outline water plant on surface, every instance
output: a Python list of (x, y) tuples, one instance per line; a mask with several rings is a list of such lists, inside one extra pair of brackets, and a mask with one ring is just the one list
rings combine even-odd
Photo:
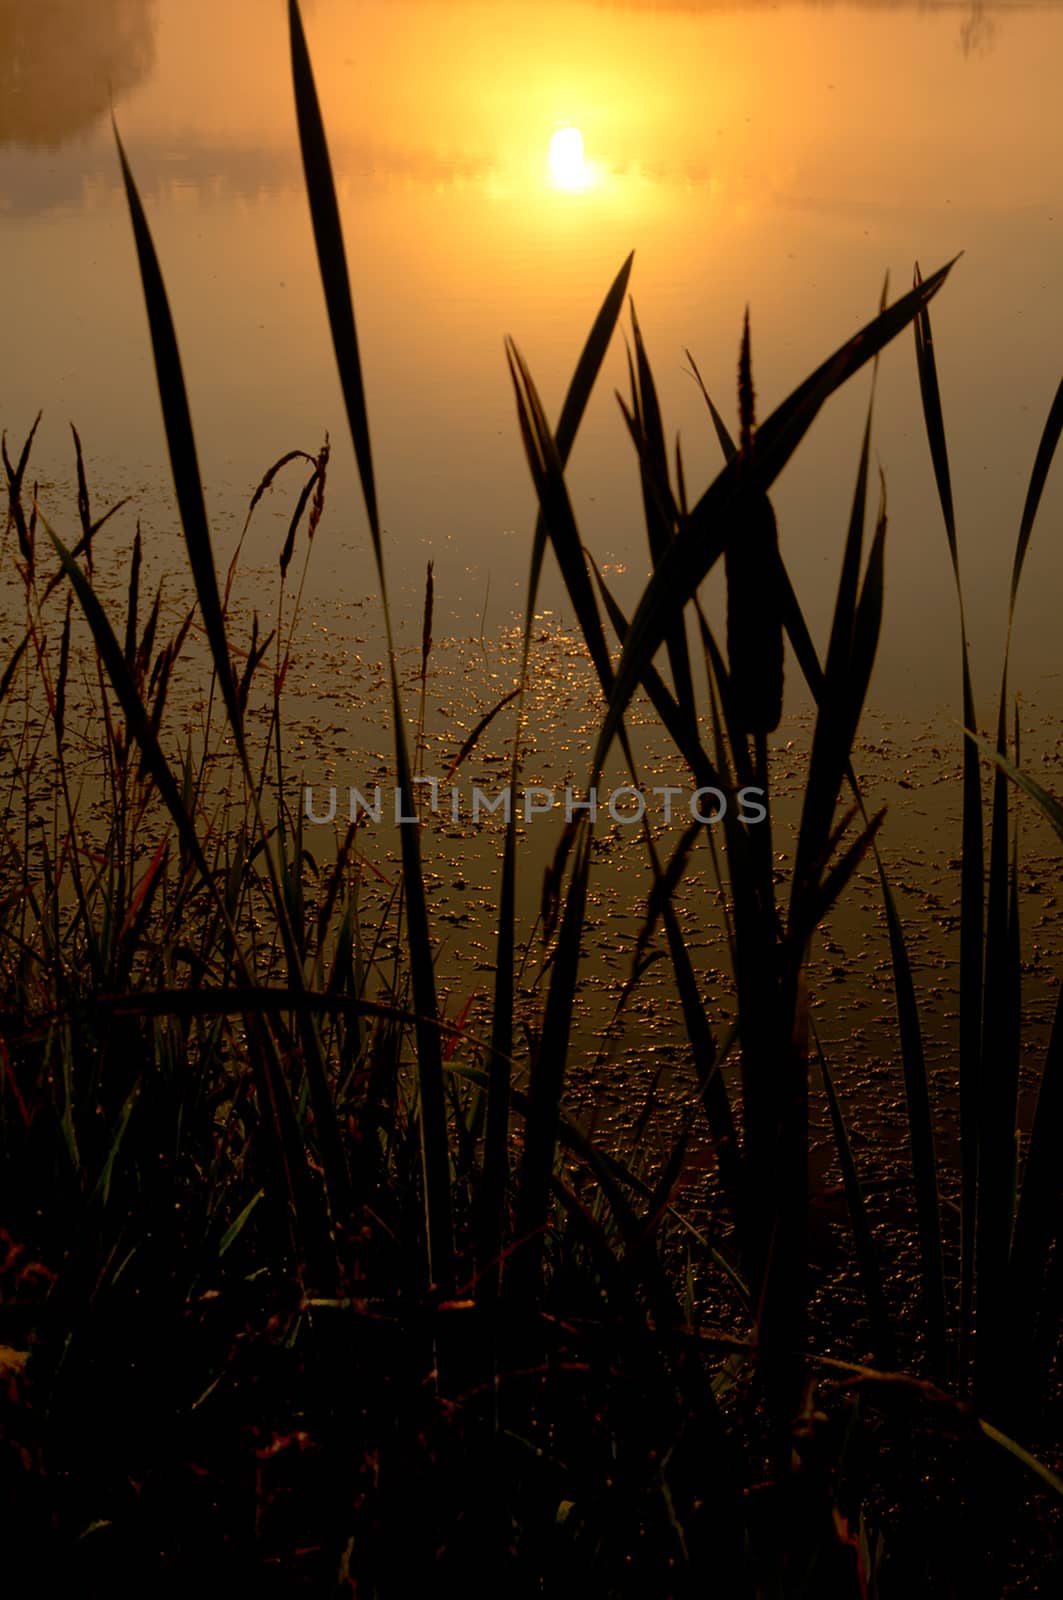
[[(37, 1565), (93, 1594), (132, 1572), (153, 1583), (248, 1582), (290, 1592), (402, 1595), (443, 1578), (526, 1593), (774, 1596), (968, 1593), (995, 1552), (1008, 1508), (1041, 1514), (1026, 1486), (1063, 1486), (1029, 1451), (1059, 1318), (1060, 1184), (1050, 1156), (1058, 1123), (1063, 1024), (1056, 1022), (1016, 1208), (1014, 1138), (1019, 1031), (1016, 867), (1008, 846), (1007, 675), (1002, 684), (987, 906), (976, 722), (963, 642), (965, 750), (961, 980), (962, 1250), (952, 1316), (915, 979), (879, 845), (883, 815), (865, 813), (853, 759), (881, 621), (886, 534), (884, 493), (865, 555), (871, 423), (869, 403), (829, 640), (820, 660), (779, 552), (769, 491), (828, 398), (912, 325), (926, 422), (957, 580), (957, 544), (927, 308), (950, 268), (916, 281), (757, 425), (748, 323), (740, 357), (738, 443), (705, 392), (725, 468), (692, 503), (678, 446), (670, 458), (649, 360), (633, 309), (625, 423), (635, 446), (653, 575), (629, 619), (582, 547), (563, 472), (628, 291), (630, 256), (605, 297), (552, 430), (523, 355), (507, 344), (519, 425), (538, 501), (510, 765), (516, 787), (536, 592), (548, 545), (557, 560), (603, 694), (589, 789), (617, 743), (639, 786), (625, 720), (635, 694), (646, 696), (700, 788), (763, 788), (768, 816), (754, 825), (725, 812), (720, 870), (736, 1014), (710, 1016), (677, 912), (698, 827), (667, 858), (644, 817), (650, 893), (632, 964), (633, 986), (661, 929), (689, 1042), (690, 1112), (672, 1148), (636, 1166), (594, 1146), (564, 1109), (595, 835), (590, 816), (566, 832), (545, 886), (546, 998), (530, 1012), (517, 980), (517, 818), (504, 835), (489, 1035), (442, 1018), (418, 827), (401, 827), (401, 897), (375, 928), (365, 919), (354, 830), (319, 869), (285, 805), (282, 694), (291, 642), (279, 611), (264, 743), (249, 715), (273, 635), (236, 644), (227, 586), (219, 592), (186, 392), (161, 273), (131, 171), (119, 142), (185, 544), (235, 776), (227, 813), (207, 790), (208, 754), (167, 755), (167, 690), (194, 619), (167, 626), (159, 595), (142, 619), (138, 532), (120, 639), (100, 599), (93, 563), (94, 522), (78, 440), (80, 539), (70, 550), (23, 490), (33, 434), (7, 472), (11, 526), (28, 609), (25, 639), (0, 681), (9, 746), (16, 684), (43, 686), (55, 743), (54, 832), (35, 842), (28, 824), (46, 762), (28, 709), (18, 732), (0, 891), (0, 1145), (5, 1185), (0, 1281), (4, 1477)], [(922, 1281), (922, 1330), (908, 1370), (839, 1096), (809, 1018), (806, 969), (814, 932), (868, 857), (877, 865), (893, 961)], [(356, 329), (330, 163), (298, 6), (291, 0), (292, 74), (312, 226), (384, 611), (397, 782), (408, 816), (415, 792), (387, 596), (385, 555)], [(866, 1306), (867, 1324), (845, 1360), (814, 1345), (808, 1317), (808, 1100), (812, 1059), (822, 1071)], [(778, 882), (770, 741), (782, 706), (782, 635), (817, 704), (791, 867)], [(111, 805), (103, 849), (92, 848), (69, 758), (75, 601), (88, 627)], [(696, 1117), (710, 1130), (725, 1223), (708, 1236), (676, 1195)], [(280, 558), (281, 595), (304, 513), (308, 548), (324, 507), (328, 444), (309, 465)], [(1043, 435), (1018, 539), (1011, 604), (1063, 416), (1062, 389)], [(724, 649), (699, 602), (702, 581), (723, 557), (729, 594)], [(68, 599), (56, 653), (44, 603), (64, 579)], [(402, 923), (409, 955), (404, 967), (379, 957)], [(429, 588), (422, 655), (422, 695), (432, 643)], [(935, 1529), (925, 1555), (907, 1529)], [(708, 1292), (731, 1319), (705, 1319)], [(46, 577), (42, 531), (60, 564)]]

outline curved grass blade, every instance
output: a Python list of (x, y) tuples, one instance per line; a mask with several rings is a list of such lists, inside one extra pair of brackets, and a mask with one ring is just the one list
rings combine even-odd
[[(245, 776), (250, 779), (240, 692), (228, 647), (190, 415), (177, 344), (160, 267), (135, 183), (115, 124), (114, 129), (131, 214), (154, 351), (158, 386), (186, 547), (216, 676)], [(310, 1024), (303, 1040), (307, 1073), (321, 1140), (327, 1185), (335, 1211), (342, 1216), (349, 1203), (349, 1179), (319, 1041)], [(270, 848), (266, 856), (278, 921), (293, 982), (302, 983), (302, 968), (281, 881)], [(87, 497), (82, 513), (86, 542), (89, 532)], [(265, 831), (260, 813), (257, 820), (264, 837)]]
[[(1036, 1391), (1034, 1354), (1040, 1301), (1053, 1237), (1059, 1232), (1058, 1118), (1063, 1100), (1060, 1034), (1063, 1012), (1057, 1006), (1041, 1087), (1017, 1215), (1014, 1204), (1015, 1159), (1013, 1097), (1017, 1092), (1018, 949), (1013, 917), (1001, 937), (1003, 973), (998, 994), (999, 1015), (989, 1017), (1002, 1056), (992, 1062), (1005, 1081), (992, 1096), (988, 1083), (985, 1139), (993, 1187), (979, 1210), (979, 1294), (995, 1289), (1007, 1310), (988, 1317), (984, 1344), (980, 1343), (979, 1380), (985, 1402), (996, 1408), (1006, 1403), (1004, 1391), (1011, 1389), (1014, 1405), (1029, 1407)], [(972, 739), (996, 766), (1002, 782), (1008, 778), (1032, 798), (1063, 841), (1063, 805), (1000, 752), (978, 734)], [(981, 1351), (987, 1351), (986, 1369), (981, 1362)], [(983, 1238), (988, 1260), (982, 1263)]]
[[(367, 513), (381, 592), (388, 649), (398, 788), (404, 816), (413, 816), (413, 789), (395, 657), (363, 381), (345, 251), (329, 155), (298, 2), (289, 0), (289, 27), (293, 81), (302, 158), (319, 265), (341, 385)], [(417, 824), (399, 825), (416, 1027), (422, 1165), (426, 1219), (428, 1281), (446, 1292), (453, 1282), (453, 1243), (448, 1132), (435, 979)]]
[[(1005, 772), (998, 765), (995, 771), (987, 916), (985, 989), (983, 1006), (981, 1131), (979, 1160), (977, 1293), (979, 1309), (979, 1379), (984, 1407), (999, 1405), (1015, 1363), (1008, 1348), (1011, 1319), (1005, 1311), (1005, 1292), (1015, 1208), (1016, 1135), (1021, 1014), (1021, 977), (1014, 844), (1009, 888), (1008, 841), (1009, 791)], [(998, 711), (997, 754), (1007, 756), (1008, 670), (1016, 600), (1024, 562), (1045, 485), (1063, 425), (1063, 387), (1061, 383), (1043, 429), (1026, 495), (1014, 557)], [(1018, 726), (1014, 746), (1018, 760)]]
[[(130, 736), (137, 742), (143, 761), (175, 823), (182, 846), (215, 903), (228, 934), (233, 955), (241, 974), (250, 982), (250, 975), (233, 922), (206, 859), (182, 794), (164, 756), (149, 717), (117, 639), (91, 585), (57, 535), (42, 516), (42, 525), (48, 534), (82, 608), (104, 667), (118, 698)], [(308, 1169), (288, 1085), (279, 1065), (274, 1041), (266, 1028), (257, 1027), (253, 1032), (258, 1049), (252, 1059), (262, 1061), (262, 1071), (256, 1070), (263, 1113), (271, 1108), (278, 1144), (277, 1155), (285, 1173), (293, 1214), (308, 1226), (308, 1246), (322, 1259), (323, 1226), (313, 1200)]]
[(723, 419), (714, 404), (708, 392), (696, 363), (689, 349), (685, 353), (690, 364), (692, 374), (706, 403), (726, 462), (732, 460), (737, 453), (737, 448)]
[(320, 272), (329, 317), (334, 349), (377, 562), (383, 569), (383, 553), (368, 420), (349, 277), (330, 158), (299, 7), (296, 0), (289, 0), (289, 27), (292, 69), (301, 152)]
[[(904, 1075), (921, 1252), (923, 1296), (927, 1328), (928, 1356), (932, 1366), (944, 1370), (947, 1349), (944, 1284), (937, 1174), (924, 1049), (911, 963), (902, 923), (876, 840), (871, 840), (886, 916), (890, 945), (902, 1066)], [(824, 675), (798, 599), (783, 565), (785, 626), (794, 652), (818, 708), (824, 703)], [(845, 774), (867, 826), (868, 818), (858, 782), (850, 760)]]
[(995, 745), (969, 727), (964, 732), (983, 753), (987, 759), (993, 763), (1015, 784), (1033, 799), (1058, 835), (1063, 842), (1063, 805), (1032, 778), (999, 752)]
[[(766, 492), (750, 494), (745, 512), (729, 540), (724, 555), (726, 595), (726, 639), (733, 711), (741, 732), (760, 742), (777, 728), (781, 716), (784, 680), (784, 640), (780, 608), (778, 534), (774, 510)], [(752, 377), (750, 325), (748, 307), (744, 319), (738, 369), (741, 455), (738, 465), (744, 488), (756, 457), (755, 394)]]
[(987, 1421), (979, 1417), (977, 1426), (987, 1438), (1005, 1450), (1037, 1477), (1058, 1496), (1063, 1498), (1063, 1478), (1046, 1466), (1016, 1441)]
[(595, 783), (646, 664), (652, 660), (676, 614), (680, 613), (723, 552), (745, 514), (751, 497), (766, 492), (796, 449), (827, 398), (910, 323), (944, 282), (952, 261), (881, 314), (831, 356), (783, 402), (758, 430), (756, 460), (749, 472), (741, 471), (740, 457), (731, 461), (699, 500), (653, 574), (634, 615), (616, 675), (616, 680), (592, 759), (590, 782)]
[(591, 856), (591, 829), (585, 825), (578, 843), (556, 950), (540, 1040), (532, 1064), (525, 1121), (525, 1137), (515, 1220), (516, 1236), (523, 1241), (514, 1266), (514, 1294), (521, 1303), (533, 1300), (539, 1282), (554, 1165), (560, 1106), (575, 996)]
[(243, 721), (227, 643), (193, 431), (177, 343), (164, 284), (146, 218), (118, 131), (112, 119), (134, 234), (153, 347), (157, 379), (174, 482), (189, 559), (215, 671), (238, 751), (244, 753)]
[[(633, 302), (630, 309), (635, 350), (635, 373), (632, 380), (634, 400), (646, 446), (640, 457), (644, 513), (652, 560), (655, 565), (675, 535), (677, 520), (668, 480), (667, 449), (656, 388)], [(696, 717), (693, 684), (684, 616), (682, 612), (667, 633), (666, 640), (676, 699), (682, 715), (693, 725)], [(673, 505), (672, 515), (664, 515), (661, 509), (662, 501)]]
[(822, 683), (821, 698), (814, 733), (793, 874), (793, 899), (803, 894), (813, 863), (822, 855), (851, 750), (851, 736), (843, 709), (849, 697), (855, 622), (859, 596), (859, 576), (862, 553), (874, 394), (869, 401), (850, 519)]
[(205, 885), (209, 885), (213, 880), (197, 834), (178, 787), (152, 728), (150, 718), (139, 694), (122, 649), (90, 583), (58, 536), (42, 516), (42, 525), (49, 536), (89, 624), (95, 645), (119, 701), (130, 734), (140, 748), (143, 759), (176, 825), (184, 848), (194, 863)]
[[(516, 350), (511, 348), (510, 361), (522, 433), (544, 518), (605, 695), (610, 691), (612, 673), (597, 607), (587, 577), (586, 564), (564, 482), (562, 465), (552, 444), (531, 375)], [(722, 1080), (712, 1070), (717, 1051), (701, 1005), (686, 949), (670, 906), (665, 904), (664, 915), (679, 991), (700, 1077), (704, 1079), (706, 1107), (715, 1138), (721, 1148), (721, 1166), (733, 1209), (739, 1212), (739, 1187), (734, 1126)], [(698, 752), (703, 766), (709, 766), (699, 746), (692, 717), (681, 715), (679, 705), (649, 667), (646, 679), (653, 678), (665, 723), (675, 720), (678, 747)], [(540, 1075), (543, 1095), (559, 1093), (564, 1071), (561, 1063), (557, 1080)], [(645, 830), (656, 882), (663, 877), (651, 835)], [(635, 766), (622, 726), (621, 739), (629, 765)], [(622, 628), (623, 620), (612, 607), (614, 624)], [(647, 441), (647, 453), (652, 457), (652, 441)], [(550, 990), (558, 979), (555, 968)], [(642, 397), (636, 389), (636, 407)], [(556, 1120), (557, 1106), (549, 1114)], [(538, 1192), (547, 1193), (542, 1183)]]
[(1060, 382), (1045, 424), (1032, 471), (1022, 515), (1013, 564), (1010, 595), (1010, 609), (1014, 611), (1020, 577), (1033, 527), (1051, 464), (1063, 430), (1063, 381)]
[[(483, 1268), (477, 1291), (489, 1299), (497, 1293), (507, 1185), (509, 1176), (509, 1121), (514, 1001), (514, 969), (516, 886), (516, 818), (512, 811), (507, 822), (502, 861), (495, 958), (495, 973), (484, 1142), (480, 1245)], [(626, 257), (599, 310), (578, 361), (564, 400), (555, 436), (555, 445), (562, 468), (566, 463), (620, 314), (632, 267), (633, 252)], [(511, 793), (517, 788), (529, 655), (540, 573), (547, 535), (541, 509), (536, 518), (524, 622), (516, 722), (510, 773)]]
[[(960, 1079), (961, 1247), (960, 1301), (957, 1346), (957, 1375), (962, 1393), (966, 1390), (973, 1323), (979, 1159), (982, 1052), (983, 959), (985, 919), (984, 888), (984, 837), (980, 766), (977, 751), (966, 737), (963, 746), (961, 852), (959, 1073)], [(914, 323), (916, 357), (925, 424), (955, 580), (960, 624), (963, 723), (968, 730), (977, 726), (972, 685), (952, 491), (929, 313), (925, 305)], [(915, 286), (922, 282), (918, 264), (915, 270)]]
[(618, 320), (630, 277), (634, 254), (633, 250), (625, 259), (601, 306), (578, 362), (563, 403), (555, 435), (556, 450), (563, 466), (567, 463), (577, 432)]
[(518, 406), (518, 417), (525, 450), (550, 539), (594, 666), (608, 694), (614, 676), (575, 520), (563, 478), (563, 466), (531, 374), (519, 351), (510, 339), (507, 343), (507, 358)]

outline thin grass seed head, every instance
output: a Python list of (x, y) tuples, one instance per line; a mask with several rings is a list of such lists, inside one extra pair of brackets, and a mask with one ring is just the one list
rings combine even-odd
[(433, 642), (432, 630), (434, 607), (434, 582), (433, 575), (434, 563), (430, 560), (427, 564), (422, 633), (422, 679), (426, 673)]
[(308, 529), (308, 542), (311, 544), (324, 510), (327, 469), (330, 453), (329, 435), (326, 431), (324, 443), (316, 461), (317, 480), (312, 501)]

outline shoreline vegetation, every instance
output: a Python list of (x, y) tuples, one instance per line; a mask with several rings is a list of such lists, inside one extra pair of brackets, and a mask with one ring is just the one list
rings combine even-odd
[[(160, 594), (143, 596), (138, 530), (119, 631), (99, 599), (92, 541), (118, 507), (95, 519), (76, 431), (79, 531), (73, 542), (53, 530), (28, 483), (33, 434), (6, 467), (9, 542), (26, 597), (26, 635), (0, 674), (3, 727), (43, 692), (44, 725), (24, 716), (0, 840), (0, 1482), (9, 1517), (6, 1554), (25, 1585), (100, 1596), (132, 1578), (159, 1594), (253, 1582), (258, 1593), (402, 1597), (443, 1580), (520, 1595), (842, 1597), (1057, 1594), (1063, 1561), (1057, 1346), (1063, 1311), (1063, 992), (1043, 1062), (1029, 1141), (1017, 1138), (1023, 973), (1013, 785), (1021, 786), (1063, 840), (1063, 806), (1025, 774), (1004, 653), (995, 741), (979, 737), (968, 662), (955, 517), (929, 310), (954, 263), (914, 282), (758, 423), (748, 318), (739, 351), (737, 439), (701, 385), (723, 470), (696, 499), (667, 437), (633, 304), (622, 418), (634, 448), (653, 575), (628, 618), (580, 540), (563, 472), (629, 289), (630, 255), (605, 296), (552, 429), (521, 350), (506, 341), (517, 419), (538, 501), (519, 681), (465, 741), (447, 784), (496, 716), (513, 727), (508, 792), (516, 794), (538, 576), (553, 552), (602, 693), (582, 796), (594, 791), (616, 746), (642, 792), (624, 718), (643, 695), (673, 744), (684, 793), (757, 793), (756, 810), (679, 816), (674, 837), (637, 815), (652, 880), (624, 999), (653, 962), (669, 963), (685, 1029), (689, 1096), (674, 1143), (621, 1163), (566, 1115), (566, 1072), (580, 1034), (579, 976), (598, 816), (574, 806), (542, 888), (542, 985), (528, 1006), (515, 937), (520, 807), (496, 818), (502, 843), (488, 1031), (442, 1015), (419, 826), (398, 825), (402, 872), (382, 922), (365, 918), (354, 819), (328, 861), (307, 829), (282, 707), (298, 603), (287, 587), (297, 544), (306, 560), (324, 511), (329, 452), (291, 452), (268, 471), (250, 507), (289, 465), (306, 474), (279, 558), (278, 624), (239, 639), (215, 569), (189, 408), (160, 266), (116, 128), (195, 603), (169, 632)], [(877, 842), (889, 819), (866, 811), (852, 757), (879, 636), (887, 543), (885, 484), (869, 509), (871, 428), (878, 353), (912, 330), (924, 418), (959, 600), (963, 765), (958, 1053), (960, 1121), (957, 1215), (940, 1200), (942, 1134), (928, 1089), (917, 975)], [(858, 872), (877, 879), (890, 946), (897, 1023), (893, 1070), (908, 1111), (907, 1230), (919, 1264), (916, 1318), (896, 1306), (859, 1152), (808, 1005), (811, 942)], [(405, 715), (388, 608), (386, 560), (346, 256), (300, 6), (289, 0), (292, 73), (311, 222), (383, 606), (399, 814), (427, 819), (419, 739), (432, 643), (432, 569), (425, 593), (418, 723)], [(828, 643), (817, 651), (779, 551), (768, 492), (830, 395), (867, 367), (872, 386)], [(810, 1315), (809, 1103), (822, 1082), (863, 1306), (856, 1325), (834, 1331)], [(711, 851), (735, 1002), (732, 1015), (711, 1009), (677, 910), (695, 850)], [(773, 817), (772, 745), (785, 676), (806, 681), (817, 707), (794, 838)], [(106, 775), (106, 842), (93, 843), (67, 750), (76, 680), (91, 696)], [(174, 753), (165, 718), (171, 676), (194, 647), (208, 651), (212, 678), (203, 751)], [(1008, 620), (1063, 422), (1063, 383), (1042, 430), (1016, 540)], [(698, 601), (702, 580), (724, 558), (728, 637), (719, 643)], [(687, 1157), (706, 1129), (714, 1161), (705, 1216), (689, 1203)], [(224, 758), (235, 783), (224, 807), (208, 807), (206, 772)], [(58, 633), (43, 609), (56, 590), (66, 597)], [(42, 791), (53, 801), (50, 827), (33, 818)], [(983, 761), (994, 775), (984, 816)]]

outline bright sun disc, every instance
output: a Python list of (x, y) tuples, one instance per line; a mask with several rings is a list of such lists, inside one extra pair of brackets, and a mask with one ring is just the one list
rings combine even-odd
[(561, 127), (554, 132), (550, 142), (548, 163), (551, 179), (558, 188), (569, 190), (577, 190), (586, 186), (589, 180), (589, 174), (585, 158), (583, 136), (577, 127)]

